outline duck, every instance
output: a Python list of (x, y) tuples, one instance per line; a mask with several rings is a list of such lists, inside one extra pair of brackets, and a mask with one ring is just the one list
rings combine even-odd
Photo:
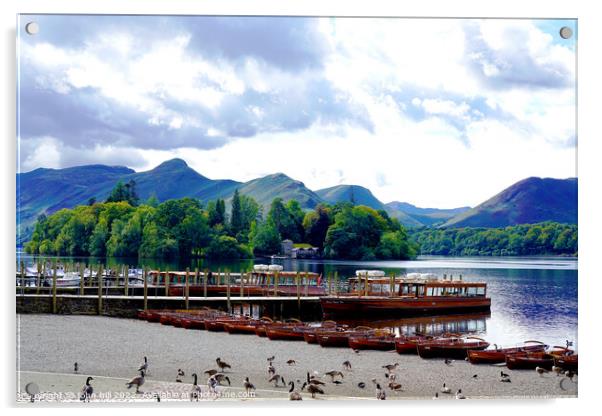
[(314, 384), (312, 384), (304, 383), (301, 389), (302, 390), (304, 390), (307, 386), (307, 391), (312, 394), (312, 398), (315, 398), (315, 395), (318, 394), (324, 394), (324, 390), (316, 385)]
[(268, 379), (268, 383), (270, 383), (274, 382), (274, 386), (278, 388), (278, 384), (281, 380), (283, 386), (287, 386), (286, 385), (284, 378), (278, 374), (274, 374)]
[(394, 382), (396, 379), (396, 374), (392, 373), (387, 373), (389, 374), (385, 374), (385, 376), (389, 381), (390, 382)]
[(343, 369), (350, 371), (352, 370), (352, 366), (350, 362), (351, 361), (345, 361), (342, 363)]
[(148, 371), (148, 367), (149, 367), (148, 361), (146, 356), (144, 356), (144, 363), (139, 367), (138, 371), (144, 371), (146, 373)]
[(138, 370), (140, 371), (140, 375), (135, 377), (125, 384), (126, 384), (128, 389), (130, 389), (134, 384), (136, 387), (136, 393), (140, 393), (139, 388), (144, 384), (145, 380), (145, 371), (143, 370)]
[(217, 381), (220, 386), (223, 381), (227, 381), (228, 385), (231, 386), (231, 383), (229, 377), (222, 373), (217, 373), (212, 376)]
[(376, 399), (379, 400), (385, 400), (386, 398), (386, 394), (384, 390), (384, 389), (381, 388), (380, 384), (377, 383), (376, 386)]
[(395, 370), (399, 365), (399, 363), (395, 362), (397, 363), (391, 364), (390, 364), (382, 366), (382, 368), (386, 369), (389, 372), (391, 372)]
[(90, 383), (93, 379), (93, 377), (88, 376), (85, 383), (81, 390), (80, 400), (85, 402), (89, 402), (91, 397), (93, 393), (93, 388)]
[(231, 369), (231, 365), (224, 361), (223, 362), (219, 356), (216, 360), (216, 362), (221, 371), (224, 372), (226, 368)]
[(441, 392), (447, 394), (451, 394), (451, 389), (445, 385), (447, 384), (445, 382), (442, 387)]
[(466, 399), (466, 397), (462, 394), (462, 390), (460, 389), (459, 389), (456, 394), (456, 399)]
[(291, 366), (296, 365), (296, 361), (292, 359), (291, 359), (286, 362), (289, 366)]
[(212, 376), (218, 373), (219, 371), (215, 369), (211, 369), (204, 371), (204, 374), (208, 376)]
[(402, 389), (402, 385), (400, 383), (390, 382), (388, 386), (391, 390), (396, 391), (401, 391)]
[(245, 377), (245, 379), (243, 385), (244, 389), (248, 395), (251, 390), (256, 390), (255, 386), (249, 381), (249, 377)]
[(291, 381), (287, 384), (290, 386), (289, 393), (289, 400), (294, 401), (298, 401), (302, 400), (302, 397), (300, 393), (295, 391), (294, 392), (295, 386), (293, 381)]
[(198, 384), (198, 378), (196, 373), (192, 374), (193, 381), (192, 390), (191, 388), (190, 396), (190, 400), (193, 401), (193, 399), (199, 400), (199, 396), (200, 396), (202, 392), (201, 388)]
[(342, 378), (344, 378), (344, 376), (342, 372), (333, 370), (325, 373), (323, 374), (331, 377), (331, 381), (334, 382), (335, 378), (335, 377), (339, 376)]
[(186, 375), (185, 374), (182, 369), (178, 369), (178, 370), (175, 382), (180, 383), (182, 382), (182, 377)]

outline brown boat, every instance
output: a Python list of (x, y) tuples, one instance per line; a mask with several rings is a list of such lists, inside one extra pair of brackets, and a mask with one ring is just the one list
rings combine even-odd
[(225, 331), (225, 324), (232, 323), (242, 323), (247, 322), (251, 319), (247, 317), (219, 317), (213, 318), (205, 319), (205, 329), (209, 331), (216, 332), (221, 332)]
[(534, 369), (538, 367), (550, 370), (554, 364), (554, 357), (548, 353), (542, 352), (520, 352), (522, 353), (507, 354), (505, 359), (506, 365), (509, 369)]
[(554, 346), (552, 350), (548, 351), (549, 354), (555, 357), (564, 357), (573, 355), (575, 352), (571, 349), (567, 347), (559, 346)]
[(292, 319), (288, 322), (283, 324), (272, 324), (266, 326), (266, 336), (271, 340), (304, 340), (303, 331), (295, 330), (302, 327), (306, 327), (304, 323), (296, 319)]
[(315, 331), (318, 344), (323, 347), (349, 347), (349, 337), (353, 335), (360, 335), (372, 330), (372, 328), (360, 326), (353, 329), (349, 329), (344, 327), (338, 327), (334, 329), (324, 329)]
[(379, 330), (375, 330), (362, 334), (356, 334), (348, 336), (348, 344), (350, 348), (361, 350), (376, 350), (389, 351), (395, 349), (395, 335), (387, 331)]
[(518, 347), (503, 348), (499, 348), (488, 350), (469, 350), (467, 353), (469, 361), (473, 364), (489, 364), (504, 363), (506, 359), (506, 354), (513, 354), (523, 352), (542, 352), (546, 350), (548, 346), (538, 341), (525, 341), (525, 344), (529, 344), (533, 343), (535, 345), (526, 345)]
[(554, 357), (554, 364), (559, 367), (563, 369), (563, 370), (578, 371), (578, 354), (569, 355), (558, 357)]
[(202, 330), (206, 329), (205, 326), (205, 318), (198, 316), (188, 316), (190, 317), (185, 317), (181, 319), (182, 325), (183, 328), (188, 329)]
[(462, 359), (467, 357), (467, 350), (483, 350), (489, 347), (490, 344), (481, 338), (473, 337), (459, 338), (453, 337), (451, 338), (438, 338), (431, 340), (427, 340), (419, 341), (416, 345), (418, 355), (422, 358), (428, 358), (441, 357)]
[(237, 333), (242, 334), (256, 334), (256, 330), (258, 326), (273, 323), (272, 319), (268, 317), (263, 317), (257, 320), (255, 319), (246, 321), (236, 322), (229, 322), (224, 324), (224, 328), (228, 333), (235, 334)]

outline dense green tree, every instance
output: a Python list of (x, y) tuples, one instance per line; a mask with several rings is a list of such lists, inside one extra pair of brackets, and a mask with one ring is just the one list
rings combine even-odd
[(206, 257), (214, 259), (234, 259), (249, 258), (253, 257), (252, 253), (246, 246), (239, 244), (235, 238), (228, 236), (221, 235), (213, 239), (205, 251)]
[(137, 206), (139, 201), (136, 189), (136, 184), (134, 180), (131, 180), (125, 184), (120, 181), (115, 185), (106, 201), (107, 202), (118, 202), (123, 201), (127, 202), (132, 206)]
[(250, 234), (251, 238), (251, 243), (255, 254), (268, 255), (279, 253), (281, 249), (281, 238), (277, 228), (270, 220), (269, 220), (261, 224), (253, 223), (252, 229)]
[(218, 199), (215, 201), (211, 201), (208, 203), (206, 208), (208, 216), (208, 223), (211, 227), (215, 227), (221, 223), (222, 227), (226, 224), (225, 203), (223, 199)]
[(231, 235), (235, 236), (239, 233), (243, 231), (243, 221), (242, 212), (241, 201), (238, 189), (236, 189), (232, 198), (231, 212), (230, 219), (230, 231)]
[(331, 209), (325, 205), (319, 204), (314, 211), (310, 211), (304, 216), (303, 225), (305, 236), (305, 240), (314, 247), (323, 248), (329, 226), (331, 225), (334, 220), (331, 216)]

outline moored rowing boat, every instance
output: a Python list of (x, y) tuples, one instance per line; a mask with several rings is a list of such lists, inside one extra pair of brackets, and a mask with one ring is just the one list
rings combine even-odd
[(431, 340), (427, 340), (419, 341), (416, 345), (418, 355), (422, 358), (432, 358), (436, 357), (457, 358), (462, 359), (467, 357), (467, 350), (485, 350), (490, 344), (482, 339), (475, 337), (457, 338), (453, 338), (439, 338)]
[(538, 367), (550, 370), (554, 364), (554, 357), (548, 353), (542, 352), (520, 352), (522, 353), (507, 354), (505, 359), (506, 365), (509, 369), (534, 369)]
[(467, 353), (469, 361), (473, 364), (493, 364), (505, 362), (506, 356), (508, 354), (513, 354), (523, 352), (543, 352), (548, 346), (538, 341), (525, 341), (525, 343), (535, 343), (535, 345), (527, 345), (518, 347), (504, 348), (499, 348), (491, 350), (469, 350)]

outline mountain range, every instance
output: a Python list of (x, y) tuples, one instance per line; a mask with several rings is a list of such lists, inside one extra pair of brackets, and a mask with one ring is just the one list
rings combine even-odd
[(117, 182), (135, 181), (138, 194), (142, 201), (154, 194), (160, 201), (185, 197), (199, 198), (203, 203), (221, 197), (228, 202), (236, 189), (242, 194), (251, 196), (267, 211), (273, 199), (280, 196), (284, 200), (296, 199), (304, 209), (312, 209), (321, 202), (334, 203), (347, 201), (385, 211), (406, 226), (416, 227), (425, 226), (460, 227), (464, 226), (495, 227), (530, 222), (552, 221), (577, 223), (577, 180), (573, 178), (567, 179), (529, 178), (515, 184), (475, 208), (461, 207), (452, 209), (420, 208), (406, 202), (393, 201), (385, 204), (376, 198), (369, 189), (356, 185), (340, 185), (314, 191), (308, 188), (301, 182), (293, 179), (282, 173), (276, 173), (242, 183), (227, 179), (210, 179), (197, 172), (180, 159), (171, 159), (148, 171), (140, 172), (121, 166), (90, 165), (58, 169), (39, 168), (29, 172), (17, 174), (17, 220), (21, 225), (21, 242), (28, 240), (35, 219), (42, 213), (50, 214), (62, 208), (68, 208), (88, 203), (92, 197), (97, 201), (105, 200)]

